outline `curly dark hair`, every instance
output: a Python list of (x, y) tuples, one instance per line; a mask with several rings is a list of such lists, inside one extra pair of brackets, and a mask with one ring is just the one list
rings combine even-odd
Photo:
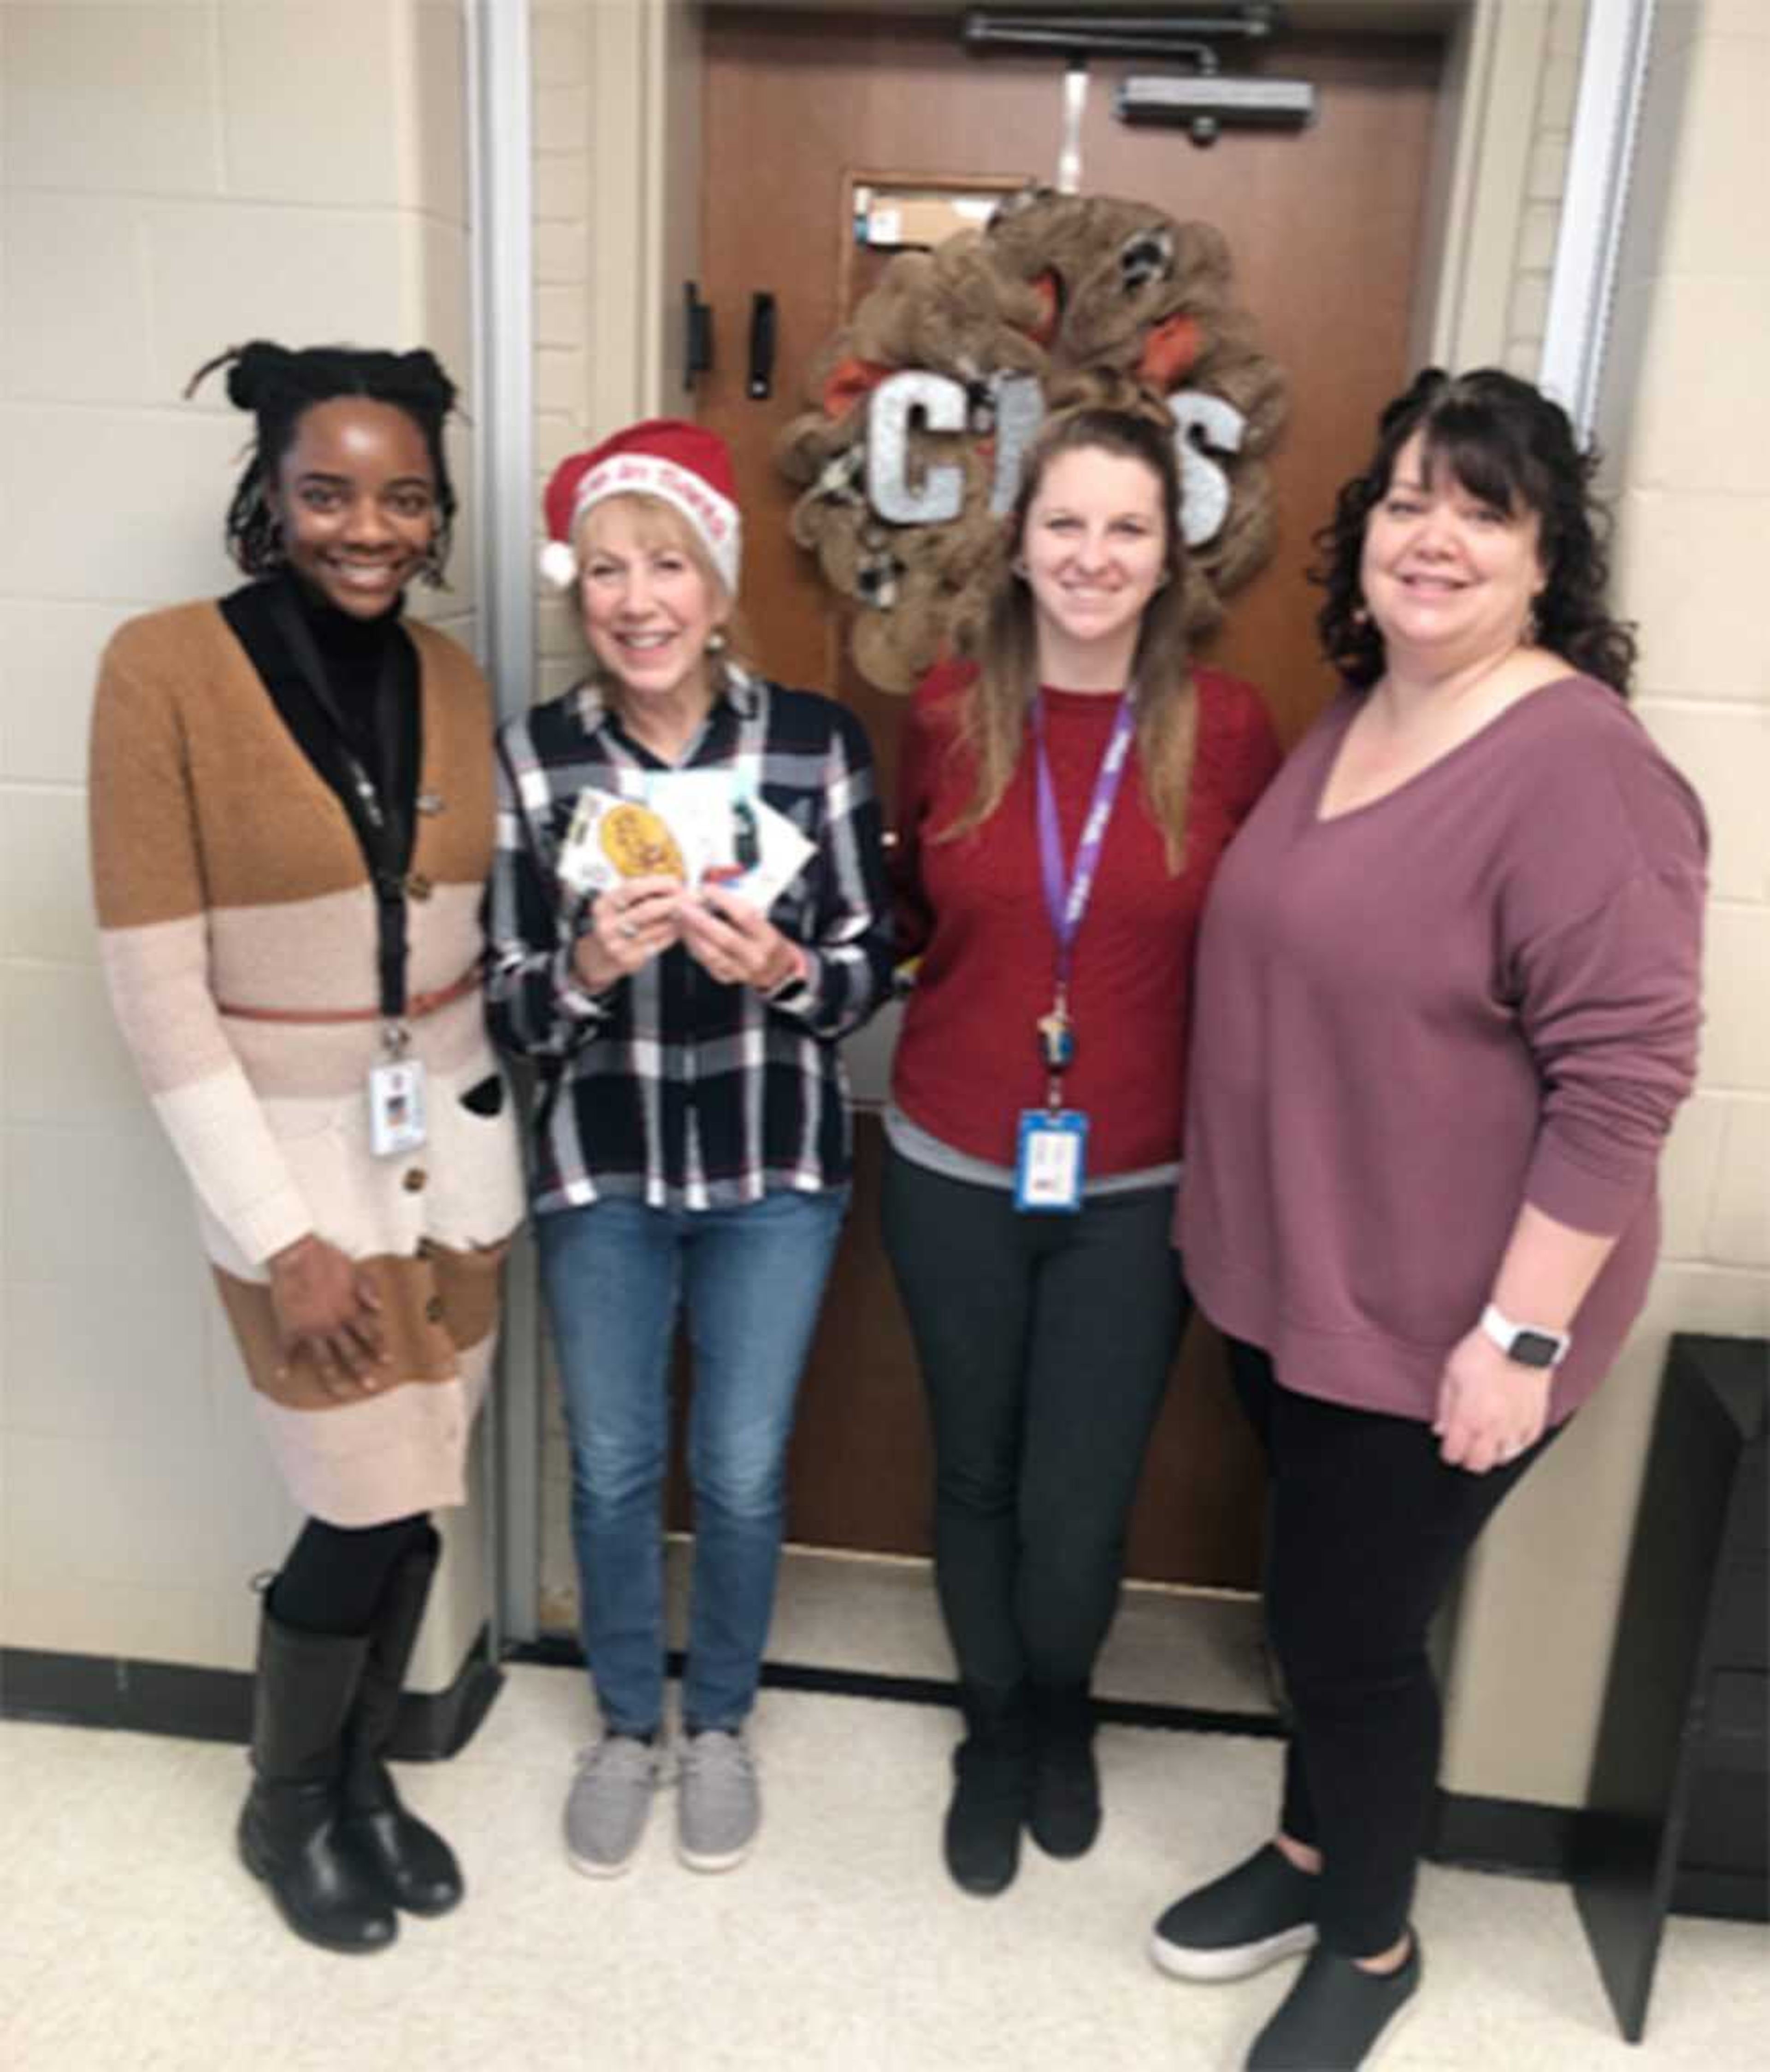
[(1608, 581), (1608, 516), (1591, 494), (1599, 456), (1579, 450), (1567, 413), (1530, 384), (1501, 369), (1485, 368), (1454, 377), (1436, 368), (1426, 369), (1379, 417), (1377, 447), (1367, 468), (1340, 489), (1332, 521), (1313, 536), (1320, 560), (1308, 576), (1327, 591), (1316, 623), (1324, 655), (1352, 687), (1362, 691), (1374, 684), (1386, 668), (1383, 638), (1364, 608), (1359, 576), (1367, 516), (1388, 491), (1397, 455), (1415, 432), (1421, 435), (1428, 471), (1441, 463), (1468, 493), (1504, 512), (1534, 513), (1540, 526), (1539, 554), (1547, 577), (1533, 605), (1538, 642), (1626, 698), (1637, 656), (1633, 627), (1610, 616), (1605, 595)]
[(441, 587), (458, 504), (443, 447), (443, 428), (457, 401), (456, 387), (433, 354), (424, 348), (401, 353), (337, 345), (294, 349), (261, 339), (229, 348), (207, 362), (194, 374), (184, 393), (188, 397), (215, 369), (226, 366), (228, 401), (256, 417), (256, 438), (228, 510), (224, 533), (230, 554), (244, 572), (255, 577), (274, 573), (286, 564), (281, 532), (267, 494), (306, 412), (314, 405), (342, 397), (362, 397), (399, 408), (410, 418), (424, 438), (434, 479), (437, 524), (421, 578), (433, 587)]

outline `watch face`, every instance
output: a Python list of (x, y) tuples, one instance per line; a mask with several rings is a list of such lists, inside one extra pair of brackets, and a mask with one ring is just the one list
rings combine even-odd
[(1526, 1329), (1516, 1332), (1508, 1351), (1508, 1357), (1515, 1363), (1534, 1368), (1546, 1368), (1554, 1364), (1559, 1347), (1558, 1339)]

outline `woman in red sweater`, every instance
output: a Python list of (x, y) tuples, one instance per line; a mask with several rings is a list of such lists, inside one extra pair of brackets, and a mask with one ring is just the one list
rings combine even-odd
[(1250, 686), (1190, 664), (1186, 651), (1177, 471), (1170, 424), (1134, 413), (1090, 407), (1053, 417), (1029, 457), (973, 665), (937, 667), (918, 691), (903, 753), (897, 859), (900, 927), (921, 965), (896, 1058), (883, 1202), (885, 1239), (916, 1342), (930, 1404), (937, 1462), (935, 1578), (959, 1674), (966, 1729), (944, 1834), (947, 1868), (967, 1891), (995, 1893), (1015, 1875), (1021, 1825), (1053, 1856), (1086, 1852), (1099, 1826), (1089, 1679), (1115, 1608), (1127, 1515), (1189, 1304), (1166, 1233), (1179, 1167), (1189, 973), (1197, 917), (1218, 857), (1277, 767), (1276, 741)]

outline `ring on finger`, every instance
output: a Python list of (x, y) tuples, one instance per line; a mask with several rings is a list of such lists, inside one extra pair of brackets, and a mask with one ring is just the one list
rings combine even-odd
[(638, 927), (630, 919), (623, 919), (620, 923), (620, 931), (624, 938), (630, 940), (637, 939), (639, 931)]

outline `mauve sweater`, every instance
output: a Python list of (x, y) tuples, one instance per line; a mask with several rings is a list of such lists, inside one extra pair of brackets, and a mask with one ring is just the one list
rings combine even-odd
[(1349, 1406), (1431, 1420), (1445, 1356), (1479, 1319), (1522, 1204), (1617, 1244), (1572, 1322), (1573, 1346), (1555, 1376), (1549, 1416), (1564, 1419), (1601, 1380), (1641, 1305), (1658, 1244), (1656, 1161), (1672, 1116), (1694, 1077), (1706, 839), (1697, 798), (1613, 692), (1590, 679), (1571, 676), (1537, 691), (1387, 796), (1323, 823), (1318, 801), (1357, 701), (1342, 696), (1300, 743), (1231, 847), (1218, 874), (1201, 931), (1191, 1075), (1193, 1096), (1177, 1229), (1195, 1295), (1221, 1329), (1267, 1350), (1283, 1386)]

